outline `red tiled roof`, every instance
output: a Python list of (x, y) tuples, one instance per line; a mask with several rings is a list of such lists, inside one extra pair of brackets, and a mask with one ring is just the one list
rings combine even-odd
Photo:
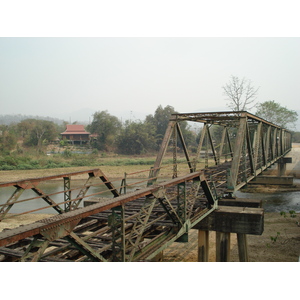
[(60, 134), (91, 134), (84, 129), (84, 125), (67, 125), (67, 129), (62, 133)]

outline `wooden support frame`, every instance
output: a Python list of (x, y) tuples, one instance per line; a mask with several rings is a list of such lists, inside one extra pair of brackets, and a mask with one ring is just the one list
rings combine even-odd
[(237, 233), (237, 237), (239, 257), (240, 262), (249, 262), (248, 249), (247, 236), (248, 235), (244, 234)]
[(230, 232), (223, 232), (217, 231), (216, 234), (216, 261), (219, 262), (229, 262), (230, 260)]
[(205, 219), (200, 222), (194, 226), (194, 229), (203, 230), (208, 230), (224, 232), (236, 233), (247, 234), (260, 235), (263, 233), (264, 225), (264, 212), (263, 208), (247, 207), (237, 207), (223, 206), (219, 206), (216, 210)]
[(209, 260), (209, 231), (198, 230), (198, 262), (208, 262)]

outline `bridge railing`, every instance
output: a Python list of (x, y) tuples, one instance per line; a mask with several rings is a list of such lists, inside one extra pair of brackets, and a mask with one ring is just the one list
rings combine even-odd
[(84, 199), (94, 196), (110, 195), (107, 197), (117, 197), (119, 194), (113, 183), (102, 173), (100, 169), (95, 169), (83, 171), (36, 178), (30, 178), (13, 182), (0, 183), (0, 221), (4, 219), (18, 217), (16, 216), (32, 213), (61, 214), (68, 211), (73, 210), (81, 206)]

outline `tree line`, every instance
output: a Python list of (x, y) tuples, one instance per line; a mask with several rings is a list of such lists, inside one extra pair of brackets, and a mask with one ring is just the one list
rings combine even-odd
[[(111, 115), (106, 111), (99, 111), (94, 113), (92, 122), (86, 126), (86, 130), (96, 136), (96, 139), (92, 140), (89, 146), (100, 151), (114, 152), (121, 154), (136, 155), (154, 152), (158, 150), (164, 136), (171, 114), (177, 113), (173, 107), (169, 105), (163, 108), (160, 104), (153, 114), (147, 115), (144, 121), (138, 120), (127, 120), (123, 123), (115, 116)], [(0, 125), (0, 153), (5, 154), (15, 151), (22, 154), (24, 147), (34, 147), (38, 153), (43, 153), (44, 146), (54, 142), (58, 142), (61, 137), (60, 133), (66, 129), (67, 122), (55, 122), (56, 120), (36, 118), (28, 118), (14, 123), (7, 123), (8, 115), (6, 121)], [(266, 101), (262, 103), (255, 103), (259, 88), (254, 88), (250, 80), (244, 78), (241, 79), (236, 76), (231, 76), (230, 81), (222, 87), (228, 103), (228, 107), (234, 111), (242, 111), (256, 108), (255, 115), (275, 124), (288, 129), (293, 130), (298, 117), (297, 112), (286, 108), (273, 100)], [(185, 138), (186, 145), (193, 151), (197, 148), (197, 144), (200, 137), (200, 132), (195, 133), (186, 121), (181, 124), (181, 130)], [(294, 132), (293, 137), (293, 142), (300, 142), (300, 132)], [(20, 120), (21, 114), (15, 120)], [(179, 149), (182, 145), (178, 144)]]
[[(100, 151), (114, 152), (121, 154), (143, 154), (157, 151), (161, 143), (170, 118), (171, 114), (177, 113), (173, 107), (169, 105), (163, 108), (160, 104), (156, 109), (154, 114), (147, 115), (144, 121), (138, 120), (127, 120), (123, 123), (115, 116), (105, 111), (99, 111), (94, 113), (92, 122), (85, 127), (87, 131), (98, 136), (87, 145)], [(37, 153), (43, 153), (44, 146), (54, 142), (59, 143), (61, 138), (60, 134), (66, 129), (67, 122), (63, 122), (62, 124), (58, 124), (53, 121), (32, 118), (28, 118), (16, 123), (12, 123), (9, 125), (4, 124), (0, 125), (0, 152), (7, 155), (12, 151), (20, 153), (27, 147), (34, 148)], [(181, 124), (183, 133), (187, 138), (187, 142), (190, 147), (196, 146), (197, 136), (186, 123)], [(62, 140), (60, 144), (65, 144)]]
[[(154, 114), (147, 115), (144, 121), (138, 120), (127, 120), (122, 124), (120, 120), (106, 111), (102, 111), (94, 113), (92, 122), (87, 126), (86, 130), (98, 136), (92, 143), (92, 147), (102, 151), (116, 152), (122, 154), (144, 154), (149, 152), (153, 152), (158, 150), (164, 136), (171, 114), (177, 113), (173, 107), (169, 105), (163, 108), (160, 104)], [(187, 122), (184, 122), (181, 128), (187, 140), (188, 147), (196, 147), (197, 137), (196, 133), (192, 131)]]

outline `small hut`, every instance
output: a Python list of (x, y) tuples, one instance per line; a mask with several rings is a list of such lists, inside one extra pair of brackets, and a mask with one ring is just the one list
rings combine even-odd
[(67, 126), (66, 130), (62, 133), (61, 134), (63, 140), (67, 140), (72, 142), (73, 144), (78, 143), (76, 144), (80, 143), (81, 144), (89, 142), (90, 137), (90, 133), (88, 132), (84, 129), (84, 125), (67, 125)]

